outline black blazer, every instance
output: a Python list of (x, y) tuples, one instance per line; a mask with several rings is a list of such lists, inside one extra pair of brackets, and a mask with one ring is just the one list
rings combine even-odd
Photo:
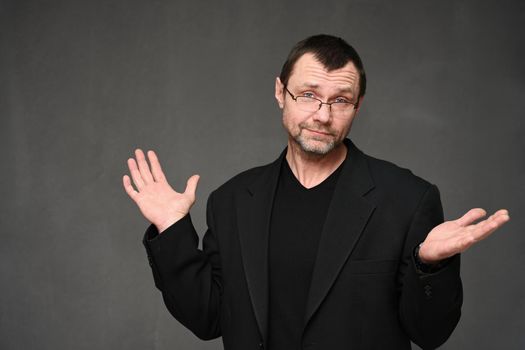
[[(459, 272), (459, 256), (454, 256), (438, 273), (424, 274), (417, 270), (413, 257), (414, 248), (421, 243), (432, 228), (444, 220), (438, 189), (409, 171), (366, 155), (347, 139), (348, 152), (328, 212), (321, 236), (305, 314), (302, 342), (303, 349), (410, 349), (410, 339), (425, 349), (435, 348), (447, 339), (459, 320), (462, 301), (462, 290)], [(222, 336), (225, 350), (264, 349), (268, 333), (268, 244), (270, 216), (281, 163), (286, 159), (284, 150), (280, 157), (271, 164), (251, 169), (234, 177), (211, 194), (207, 206), (207, 231), (203, 239), (203, 251), (198, 249), (198, 237), (188, 215), (160, 235), (152, 224), (145, 234), (144, 241), (156, 286), (162, 293), (166, 305), (172, 315), (201, 339), (211, 339)]]

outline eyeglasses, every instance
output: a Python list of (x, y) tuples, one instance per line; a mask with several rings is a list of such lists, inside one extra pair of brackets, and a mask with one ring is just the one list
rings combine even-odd
[(323, 104), (328, 105), (332, 114), (337, 117), (349, 117), (354, 109), (356, 109), (356, 103), (348, 101), (342, 98), (338, 98), (333, 102), (324, 102), (317, 98), (308, 96), (296, 96), (291, 93), (285, 85), (284, 88), (292, 98), (296, 102), (299, 109), (305, 112), (313, 113), (321, 109)]

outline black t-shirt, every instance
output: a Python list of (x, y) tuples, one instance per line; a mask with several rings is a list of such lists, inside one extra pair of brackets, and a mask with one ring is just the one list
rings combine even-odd
[(330, 202), (342, 165), (320, 184), (310, 189), (305, 188), (297, 179), (285, 159), (281, 168), (278, 185), (273, 205), (270, 230), (269, 255), (269, 281), (270, 285), (269, 316), (269, 350), (297, 350), (301, 348), (301, 339), (304, 321), (304, 315), (313, 269), (316, 258), (319, 240)]

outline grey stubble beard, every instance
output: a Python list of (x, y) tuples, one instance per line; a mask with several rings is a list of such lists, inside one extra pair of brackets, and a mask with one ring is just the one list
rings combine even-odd
[(323, 142), (323, 140), (315, 139), (308, 139), (302, 135), (301, 131), (297, 136), (293, 137), (296, 143), (300, 146), (301, 150), (308, 154), (313, 155), (322, 156), (327, 154), (333, 150), (337, 146), (335, 140), (330, 140), (329, 142), (325, 142), (324, 146), (317, 146), (309, 144), (308, 140), (320, 141), (318, 142)]

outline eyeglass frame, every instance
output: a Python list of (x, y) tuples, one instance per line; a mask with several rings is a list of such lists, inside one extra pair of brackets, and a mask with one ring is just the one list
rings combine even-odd
[(296, 103), (298, 103), (297, 100), (298, 97), (301, 97), (309, 99), (316, 100), (319, 102), (319, 106), (317, 110), (311, 112), (313, 113), (320, 110), (321, 109), (323, 104), (328, 105), (329, 107), (330, 112), (332, 112), (331, 108), (333, 104), (348, 104), (352, 105), (354, 110), (358, 109), (357, 108), (357, 103), (359, 102), (324, 102), (321, 100), (315, 97), (301, 96), (296, 96), (289, 91), (286, 85), (284, 85), (284, 88)]

